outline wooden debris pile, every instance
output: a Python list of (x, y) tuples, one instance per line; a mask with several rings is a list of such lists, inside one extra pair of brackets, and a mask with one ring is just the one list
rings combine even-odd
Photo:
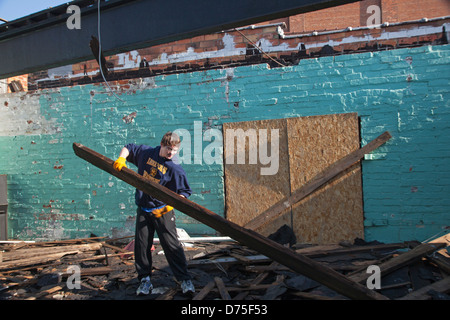
[[(92, 164), (142, 191), (155, 197), (187, 215), (212, 228), (221, 234), (229, 237), (248, 247), (261, 253), (296, 272), (304, 275), (351, 299), (386, 300), (384, 296), (369, 288), (347, 278), (338, 272), (303, 255), (297, 254), (293, 251), (253, 230), (245, 228), (185, 198), (175, 194), (166, 188), (153, 181), (146, 179), (132, 170), (125, 168), (119, 172), (113, 169), (113, 160), (106, 157), (85, 146), (74, 142), (73, 148), (76, 155)], [(373, 150), (391, 138), (390, 133), (386, 132), (381, 135), (363, 147), (349, 154), (320, 173), (306, 189), (295, 191), (296, 196), (291, 200), (295, 202), (312, 192), (353, 164), (361, 159), (369, 150)]]
[(128, 272), (134, 272), (134, 264), (119, 257), (129, 253), (98, 238), (89, 238), (46, 242), (26, 243), (28, 242), (6, 243), (0, 244), (0, 300), (24, 300), (47, 299), (91, 299), (96, 297), (99, 293), (108, 291), (105, 287), (110, 282), (105, 278), (129, 278)]
[[(393, 244), (368, 244), (363, 241), (356, 241), (353, 245), (343, 244), (337, 245), (297, 246), (295, 251), (299, 254), (309, 257), (345, 275), (354, 281), (366, 285), (373, 272), (368, 273), (368, 266), (378, 266), (380, 271), (381, 289), (373, 289), (390, 299), (409, 299), (414, 300), (443, 299), (450, 299), (450, 257), (447, 251), (450, 247), (450, 235), (445, 239), (439, 239), (433, 243), (426, 243), (412, 242)], [(191, 260), (189, 264), (194, 275), (200, 269), (208, 268), (209, 281), (199, 289), (193, 300), (210, 299), (240, 300), (244, 299), (269, 300), (275, 299), (284, 300), (306, 299), (323, 300), (343, 300), (347, 298), (313, 280), (294, 272), (288, 268), (260, 254), (238, 247), (228, 247), (221, 252), (215, 252), (204, 257)]]
[[(257, 252), (234, 241), (193, 243), (185, 246), (189, 269), (196, 289), (194, 296), (183, 296), (159, 245), (155, 244), (152, 280), (155, 290), (148, 296), (138, 298), (135, 294), (138, 284), (134, 267), (134, 258), (127, 245), (122, 242), (97, 238), (87, 238), (53, 242), (0, 244), (1, 257), (0, 268), (0, 300), (33, 300), (38, 299), (83, 300), (129, 300), (136, 299), (159, 300), (344, 300), (348, 298), (311, 279), (288, 268)], [(344, 275), (349, 279), (364, 285), (372, 281), (368, 278), (374, 273), (367, 273), (369, 266), (378, 266), (381, 273), (381, 289), (373, 288), (380, 294), (390, 299), (433, 300), (450, 299), (450, 234), (432, 242), (425, 243), (413, 242), (388, 244), (368, 243), (358, 239), (352, 244), (343, 243), (338, 245), (296, 245), (290, 249)], [(78, 266), (79, 286), (74, 282), (75, 276), (72, 266)]]

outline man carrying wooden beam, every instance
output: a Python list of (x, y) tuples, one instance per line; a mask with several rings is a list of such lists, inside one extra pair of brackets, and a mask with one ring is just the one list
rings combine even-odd
[[(368, 299), (387, 300), (384, 296), (364, 286), (349, 279), (336, 271), (302, 255), (297, 254), (292, 250), (265, 237), (251, 230), (242, 227), (197, 204), (162, 186), (126, 168), (119, 172), (113, 169), (114, 161), (78, 143), (74, 143), (73, 148), (76, 155), (144, 192), (176, 208), (182, 212), (214, 229), (259, 252), (287, 267), (316, 281), (352, 299)], [(362, 148), (349, 155), (355, 158), (355, 162), (366, 153), (372, 151), (390, 139), (391, 135), (386, 132), (367, 145), (371, 148)]]
[[(135, 197), (135, 202), (137, 206), (135, 241), (135, 263), (140, 285), (137, 290), (137, 295), (148, 295), (153, 287), (151, 283), (152, 260), (151, 251), (155, 230), (158, 235), (167, 260), (176, 279), (180, 282), (183, 294), (196, 292), (187, 269), (187, 263), (183, 247), (178, 239), (175, 220), (175, 215), (172, 207), (136, 188)], [(167, 188), (185, 198), (189, 197), (192, 191), (187, 180), (185, 172), (181, 166), (171, 161), (179, 149), (180, 139), (175, 133), (167, 132), (163, 137), (159, 146), (154, 148), (146, 145), (138, 145), (131, 143), (122, 148), (119, 157), (113, 164), (114, 170), (121, 171), (126, 165), (127, 160), (138, 167), (138, 173), (144, 177)]]

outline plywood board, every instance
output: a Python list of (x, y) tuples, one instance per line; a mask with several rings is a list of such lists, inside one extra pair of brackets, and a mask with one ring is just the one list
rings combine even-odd
[[(242, 226), (275, 203), (290, 194), (288, 151), (286, 129), (286, 119), (279, 120), (267, 120), (243, 122), (227, 123), (223, 123), (224, 149), (226, 204), (226, 218)], [(279, 159), (278, 169), (275, 175), (261, 175), (261, 168), (270, 166), (261, 164), (259, 156), (256, 164), (250, 164), (249, 154), (259, 153), (259, 149), (262, 147), (270, 149), (270, 144), (275, 143), (270, 134), (274, 129), (278, 129)], [(230, 135), (226, 133), (236, 129), (240, 129), (249, 134), (254, 131), (258, 138), (257, 148), (251, 148), (247, 140), (244, 150), (246, 156), (244, 164), (237, 164), (238, 144), (237, 140), (233, 143), (234, 149), (228, 148)], [(269, 234), (276, 231), (280, 227), (285, 224), (291, 226), (291, 215), (290, 211), (275, 221), (263, 232)], [(267, 141), (269, 145), (259, 145), (260, 129), (265, 130), (269, 133)], [(234, 156), (234, 161), (230, 158)]]
[[(293, 228), (298, 242), (323, 244), (334, 243), (344, 240), (353, 240), (357, 237), (363, 238), (363, 217), (362, 194), (361, 169), (359, 163), (349, 169), (341, 176), (335, 179), (319, 190), (293, 206), (292, 210), (293, 220)], [(360, 147), (358, 115), (353, 113), (287, 119), (287, 123), (289, 142), (289, 154), (290, 180), (292, 190), (298, 189), (317, 174), (328, 166)]]
[[(359, 148), (360, 144), (358, 119), (357, 114), (345, 114), (231, 123), (224, 124), (225, 185), (226, 193), (226, 218), (240, 225), (244, 225), (281, 199), (302, 186), (329, 165)], [(360, 164), (356, 164), (342, 175), (286, 211), (282, 216), (256, 230), (266, 236), (274, 232), (284, 223), (293, 228), (298, 242), (323, 244), (336, 243), (342, 240), (352, 240), (357, 237), (363, 238), (363, 218), (361, 172)], [(226, 150), (226, 130), (240, 128), (244, 131), (279, 128), (279, 168), (277, 174), (264, 176), (260, 174), (261, 164), (251, 165), (247, 156), (245, 164), (232, 164), (227, 158), (231, 154), (236, 155), (236, 150)], [(250, 152), (247, 144), (244, 152)]]

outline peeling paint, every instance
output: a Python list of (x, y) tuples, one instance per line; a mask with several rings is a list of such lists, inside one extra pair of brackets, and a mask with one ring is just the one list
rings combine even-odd
[(85, 216), (82, 214), (74, 214), (56, 213), (42, 213), (38, 215), (37, 219), (40, 220), (50, 220), (54, 221), (58, 220), (63, 221), (73, 221), (84, 220)]
[(137, 112), (133, 112), (128, 115), (124, 116), (122, 119), (125, 123), (129, 124), (129, 123), (133, 122), (133, 121), (136, 117), (137, 116)]
[(199, 60), (214, 58), (231, 56), (240, 55), (245, 55), (246, 48), (236, 48), (235, 42), (233, 36), (227, 33), (225, 33), (222, 39), (223, 45), (224, 47), (221, 49), (213, 51), (199, 52), (195, 52), (195, 48), (190, 47), (184, 52), (167, 55), (166, 53), (162, 53), (160, 57), (149, 62), (149, 65), (167, 64)]
[(225, 95), (227, 103), (229, 103), (229, 95), (230, 91), (229, 86), (230, 81), (234, 78), (234, 68), (229, 68), (227, 69), (226, 70), (226, 75), (225, 77), (221, 79), (221, 86), (224, 86), (225, 88)]
[(60, 133), (59, 126), (53, 118), (48, 119), (45, 115), (41, 113), (41, 106), (40, 101), (41, 95), (32, 95), (25, 93), (12, 93), (10, 94), (5, 94), (1, 97), (7, 97), (7, 101), (4, 102), (9, 107), (3, 108), (0, 114), (0, 136), (34, 135), (49, 134)]
[(267, 53), (272, 52), (280, 52), (295, 51), (299, 51), (301, 48), (302, 44), (301, 42), (297, 44), (298, 45), (292, 47), (287, 43), (282, 43), (278, 45), (274, 45), (270, 40), (263, 38), (259, 41), (259, 46), (263, 51)]
[(118, 60), (118, 64), (122, 66), (118, 68), (114, 68), (115, 70), (122, 69), (134, 68), (139, 67), (140, 61), (141, 63), (141, 58), (138, 51), (137, 50), (133, 50), (133, 51), (122, 53), (117, 54)]

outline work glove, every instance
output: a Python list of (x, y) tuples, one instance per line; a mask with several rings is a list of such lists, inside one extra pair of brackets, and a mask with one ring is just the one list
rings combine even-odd
[(126, 159), (124, 157), (120, 157), (114, 162), (113, 166), (115, 170), (120, 171), (121, 171), (123, 167), (127, 168), (126, 163)]
[(163, 207), (157, 208), (152, 210), (152, 214), (157, 218), (159, 218), (164, 214), (173, 210), (174, 208), (172, 206), (166, 205)]

